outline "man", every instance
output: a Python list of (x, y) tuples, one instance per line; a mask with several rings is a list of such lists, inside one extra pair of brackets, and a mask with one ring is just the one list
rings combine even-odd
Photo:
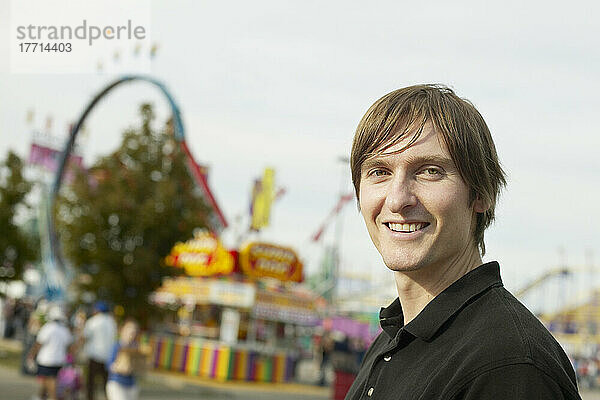
[(352, 177), (360, 210), (371, 238), (387, 267), (394, 272), (398, 298), (380, 313), (380, 323), (383, 330), (368, 350), (356, 379), (347, 395), (346, 400), (369, 399), (467, 399), (579, 399), (574, 371), (565, 352), (539, 321), (503, 287), (497, 262), (482, 264), (481, 257), (485, 253), (484, 232), (492, 221), (499, 192), (505, 184), (505, 174), (500, 166), (493, 141), (484, 120), (471, 103), (458, 97), (451, 89), (438, 85), (418, 85), (391, 92), (374, 103), (360, 122), (354, 138), (351, 157)]
[(29, 351), (26, 362), (28, 365), (37, 363), (37, 374), (40, 385), (39, 396), (34, 398), (47, 398), (52, 400), (57, 399), (56, 382), (59, 370), (63, 367), (66, 362), (68, 353), (72, 351), (73, 337), (66, 324), (66, 317), (63, 311), (57, 304), (50, 308), (48, 315), (48, 322), (40, 329), (37, 335), (35, 343)]
[(106, 364), (112, 352), (116, 339), (117, 331), (115, 319), (110, 315), (108, 304), (103, 301), (98, 301), (94, 307), (95, 314), (87, 320), (84, 326), (83, 335), (85, 342), (84, 352), (88, 358), (87, 385), (87, 396), (88, 400), (94, 400), (96, 377), (100, 376), (102, 380), (102, 386), (104, 393), (107, 384), (108, 374)]

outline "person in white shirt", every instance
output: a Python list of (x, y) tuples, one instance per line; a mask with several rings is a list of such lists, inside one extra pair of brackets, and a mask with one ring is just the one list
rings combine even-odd
[(49, 309), (48, 318), (50, 321), (43, 325), (37, 334), (36, 341), (28, 355), (27, 362), (32, 363), (37, 362), (37, 374), (40, 379), (40, 398), (56, 399), (56, 377), (61, 367), (65, 364), (68, 352), (72, 349), (70, 347), (73, 343), (73, 337), (69, 329), (66, 324), (66, 316), (59, 306), (55, 305)]
[(88, 367), (86, 385), (88, 400), (93, 400), (95, 392), (95, 381), (97, 376), (102, 376), (102, 387), (105, 388), (108, 376), (106, 364), (112, 352), (116, 340), (117, 332), (117, 327), (114, 319), (111, 314), (107, 303), (103, 301), (98, 301), (94, 308), (95, 314), (86, 321), (83, 332), (83, 337), (85, 341), (84, 351), (88, 359)]

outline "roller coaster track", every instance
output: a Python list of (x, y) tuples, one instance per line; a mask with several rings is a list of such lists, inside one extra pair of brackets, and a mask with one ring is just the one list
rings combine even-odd
[(111, 83), (99, 92), (86, 107), (71, 131), (67, 142), (60, 156), (58, 169), (48, 196), (44, 199), (45, 209), (41, 211), (40, 228), (45, 231), (41, 233), (43, 261), (43, 266), (47, 281), (46, 297), (53, 299), (63, 299), (66, 287), (66, 269), (62, 256), (55, 226), (54, 210), (58, 194), (60, 190), (67, 166), (68, 159), (73, 149), (77, 135), (91, 111), (99, 102), (105, 96), (116, 87), (128, 82), (139, 81), (147, 82), (158, 88), (168, 101), (172, 112), (175, 139), (186, 156), (188, 171), (201, 190), (205, 201), (214, 211), (209, 221), (210, 228), (218, 233), (227, 226), (226, 220), (209, 188), (205, 175), (195, 161), (186, 143), (182, 118), (178, 106), (164, 84), (151, 77), (136, 75), (126, 75)]
[(513, 293), (516, 298), (522, 298), (528, 293), (545, 282), (556, 276), (567, 276), (574, 273), (575, 270), (564, 267), (560, 268), (557, 268), (546, 272), (531, 281), (524, 286)]

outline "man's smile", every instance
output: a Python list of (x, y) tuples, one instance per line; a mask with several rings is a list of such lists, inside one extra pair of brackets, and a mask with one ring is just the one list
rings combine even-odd
[(423, 229), (430, 225), (429, 223), (425, 222), (413, 222), (399, 223), (388, 222), (384, 223), (392, 232), (408, 233), (412, 233)]

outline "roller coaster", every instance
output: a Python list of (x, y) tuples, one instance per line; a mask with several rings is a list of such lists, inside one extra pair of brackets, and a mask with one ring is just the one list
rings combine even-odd
[(68, 280), (68, 269), (63, 259), (55, 226), (54, 209), (67, 167), (69, 158), (73, 149), (77, 136), (86, 119), (91, 112), (105, 96), (115, 88), (126, 83), (137, 81), (148, 83), (159, 89), (167, 100), (171, 109), (174, 129), (174, 138), (185, 155), (188, 169), (196, 184), (199, 187), (205, 201), (214, 211), (210, 216), (209, 224), (212, 231), (219, 232), (227, 226), (227, 222), (208, 185), (207, 178), (193, 157), (185, 140), (185, 131), (179, 107), (165, 85), (152, 77), (137, 75), (127, 75), (116, 80), (97, 93), (84, 110), (70, 132), (68, 140), (60, 155), (58, 167), (53, 183), (49, 192), (43, 200), (39, 221), (42, 252), (42, 267), (44, 271), (45, 283), (45, 297), (51, 300), (60, 300), (64, 298)]

